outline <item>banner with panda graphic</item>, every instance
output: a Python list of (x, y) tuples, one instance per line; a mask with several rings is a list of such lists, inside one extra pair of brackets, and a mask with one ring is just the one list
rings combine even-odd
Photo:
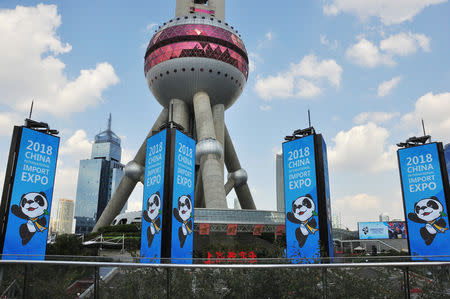
[(143, 197), (143, 207), (141, 233), (141, 262), (146, 263), (160, 263), (162, 238), (163, 214), (164, 184), (165, 168), (166, 142), (167, 130), (164, 130), (148, 138), (147, 143), (145, 166), (145, 173)]
[[(442, 144), (435, 143), (431, 143), (420, 146), (406, 148), (398, 150), (398, 156), (403, 195), (405, 215), (407, 226), (409, 247), (411, 256), (416, 260), (424, 258), (414, 258), (414, 256), (428, 256), (447, 255), (446, 260), (450, 260), (450, 237), (448, 213), (445, 190), (443, 183), (443, 174), (441, 171), (441, 164), (438, 149), (438, 144), (442, 149)], [(425, 259), (434, 260), (442, 260), (442, 257), (428, 257)]]
[(10, 205), (8, 209), (6, 231), (3, 246), (3, 259), (30, 259), (43, 260), (45, 257), (52, 199), (54, 182), (59, 146), (59, 137), (54, 136), (22, 127), (21, 130), (20, 143), (14, 173), (15, 171), (12, 187)]
[(293, 259), (292, 262), (311, 263), (320, 258), (320, 245), (317, 190), (314, 139), (315, 134), (288, 142), (283, 143), (284, 181), (285, 191), (286, 233), (287, 253), (287, 257)]
[(175, 134), (174, 161), (173, 177), (172, 216), (172, 228), (171, 253), (172, 263), (192, 263), (193, 249), (194, 210), (195, 164), (195, 140), (177, 130)]

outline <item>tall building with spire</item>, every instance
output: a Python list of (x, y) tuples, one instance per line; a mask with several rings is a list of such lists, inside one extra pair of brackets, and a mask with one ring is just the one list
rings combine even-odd
[[(80, 160), (75, 208), (75, 217), (76, 222), (75, 229), (75, 233), (82, 234), (91, 232), (95, 224), (101, 215), (111, 197), (112, 194), (124, 175), (123, 171), (124, 165), (120, 163), (121, 159), (121, 140), (111, 129), (111, 114), (108, 120), (107, 129), (96, 135), (92, 150), (91, 159)], [(125, 205), (123, 211), (127, 208)]]

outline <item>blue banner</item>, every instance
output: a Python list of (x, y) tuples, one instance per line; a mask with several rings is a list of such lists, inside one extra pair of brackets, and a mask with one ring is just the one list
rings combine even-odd
[(381, 239), (406, 239), (407, 235), (405, 222), (395, 221), (391, 221), (389, 222), (358, 222), (359, 240)]
[(333, 237), (332, 232), (331, 211), (331, 207), (329, 179), (328, 169), (327, 154), (327, 149), (326, 144), (322, 136), (320, 135), (322, 146), (322, 152), (324, 172), (324, 182), (326, 201), (327, 220), (328, 242), (328, 249), (329, 257), (333, 257), (334, 255)]
[[(398, 150), (398, 154), (403, 191), (403, 197), (407, 224), (410, 253), (413, 256), (438, 255), (450, 255), (450, 237), (448, 213), (444, 191), (437, 144), (435, 143), (425, 145), (407, 148)], [(444, 258), (434, 257), (429, 257), (430, 260), (441, 260)]]
[(320, 258), (319, 226), (316, 175), (314, 147), (314, 134), (292, 141), (283, 144), (284, 181), (285, 195), (286, 228), (287, 258), (307, 258), (310, 260), (292, 260), (296, 262), (311, 263)]
[(141, 262), (148, 263), (160, 263), (162, 234), (163, 214), (163, 207), (165, 162), (167, 129), (148, 138), (147, 143), (145, 165), (145, 174), (143, 196), (143, 208), (141, 234)]
[(7, 225), (3, 250), (3, 259), (30, 259), (43, 260), (45, 256), (52, 199), (55, 174), (59, 145), (59, 137), (49, 135), (23, 127), (20, 139), (20, 145), (17, 160), (9, 210)]
[(172, 217), (172, 229), (171, 252), (172, 263), (192, 263), (193, 252), (194, 206), (195, 172), (195, 140), (176, 130), (175, 140), (173, 194), (172, 202), (173, 206)]

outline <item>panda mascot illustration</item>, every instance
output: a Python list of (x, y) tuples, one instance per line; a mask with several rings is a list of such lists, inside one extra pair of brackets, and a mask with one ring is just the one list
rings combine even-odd
[(160, 217), (161, 211), (161, 200), (159, 190), (157, 192), (153, 194), (148, 198), (147, 203), (147, 208), (143, 214), (143, 218), (149, 223), (149, 227), (147, 229), (147, 233), (148, 247), (151, 247), (152, 242), (156, 233), (157, 235), (161, 230), (161, 221)]
[(183, 248), (187, 235), (192, 234), (193, 228), (192, 219), (191, 221), (192, 213), (192, 206), (191, 199), (189, 195), (184, 195), (179, 197), (177, 207), (173, 209), (173, 213), (175, 218), (182, 224), (178, 231), (178, 234), (180, 242), (180, 247)]
[(367, 235), (369, 231), (369, 229), (366, 225), (366, 227), (363, 227), (362, 230), (365, 236), (366, 235)]
[(426, 225), (420, 228), (420, 234), (424, 241), (426, 245), (430, 245), (433, 241), (437, 233), (443, 233), (448, 230), (447, 225), (445, 221), (442, 217), (448, 216), (443, 212), (443, 207), (438, 198), (434, 196), (429, 197), (431, 198), (426, 198), (420, 200), (414, 204), (414, 213), (409, 213), (408, 218), (412, 221), (425, 224)]
[(22, 245), (26, 245), (37, 231), (42, 232), (47, 229), (47, 221), (44, 215), (49, 215), (48, 210), (48, 201), (44, 192), (30, 192), (22, 195), (19, 205), (12, 205), (11, 212), (16, 216), (27, 221), (26, 223), (21, 224), (19, 230), (19, 234), (22, 240)]
[(295, 235), (298, 242), (300, 248), (302, 248), (306, 242), (307, 238), (310, 233), (315, 234), (316, 231), (318, 231), (317, 227), (317, 223), (314, 217), (318, 215), (315, 211), (315, 205), (311, 195), (307, 194), (298, 198), (292, 203), (292, 212), (288, 212), (287, 215), (288, 220), (294, 223), (299, 224), (299, 227), (295, 231)]

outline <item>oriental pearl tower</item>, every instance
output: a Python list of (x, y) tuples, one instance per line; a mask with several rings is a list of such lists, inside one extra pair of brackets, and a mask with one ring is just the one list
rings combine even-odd
[[(160, 26), (150, 41), (145, 54), (144, 72), (148, 86), (157, 101), (162, 105), (163, 109), (146, 139), (155, 133), (168, 122), (176, 123), (188, 134), (196, 139), (196, 168), (195, 207), (214, 209), (227, 209), (226, 195), (234, 188), (242, 209), (256, 209), (254, 202), (247, 184), (247, 173), (241, 166), (224, 120), (224, 112), (238, 99), (248, 79), (248, 54), (237, 30), (225, 22), (225, 0), (176, 0), (176, 12), (174, 18)], [(126, 165), (124, 176), (96, 225), (94, 231), (103, 226), (109, 225), (124, 205), (137, 183), (144, 180), (144, 172), (146, 145), (145, 140), (134, 159)], [(227, 180), (224, 185), (224, 164), (228, 172)]]

